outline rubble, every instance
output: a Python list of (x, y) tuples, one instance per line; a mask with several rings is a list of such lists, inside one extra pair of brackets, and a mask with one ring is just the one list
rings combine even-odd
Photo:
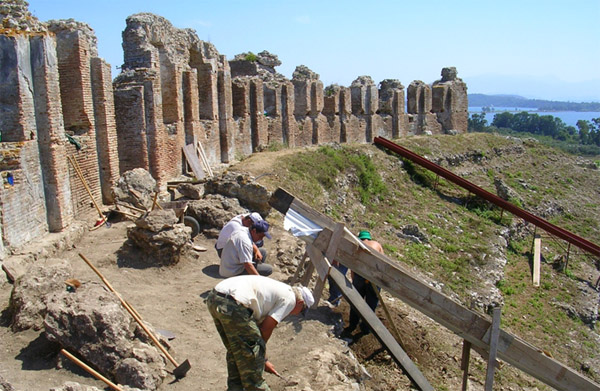
[(156, 181), (147, 170), (141, 168), (137, 168), (126, 172), (120, 177), (117, 183), (112, 189), (115, 201), (132, 205), (134, 207), (148, 210), (152, 208), (156, 185)]
[(144, 255), (144, 262), (156, 265), (169, 265), (178, 263), (182, 255), (190, 249), (190, 242), (192, 229), (180, 223), (173, 209), (160, 210), (159, 209), (149, 212), (135, 221), (135, 226), (128, 229), (127, 233), (128, 237), (135, 245), (141, 249)]
[(46, 335), (50, 341), (57, 342), (70, 352), (76, 354), (86, 363), (108, 378), (112, 378), (118, 383), (128, 385), (142, 389), (151, 390), (158, 388), (167, 374), (165, 361), (157, 348), (153, 346), (143, 330), (123, 307), (116, 296), (99, 283), (93, 282), (85, 282), (75, 290), (62, 289), (49, 297), (44, 325)]
[(264, 217), (267, 217), (272, 207), (268, 204), (270, 197), (270, 192), (263, 186), (257, 183), (254, 178), (246, 174), (234, 173), (226, 173), (220, 177), (210, 178), (205, 185), (205, 190), (206, 194), (220, 194), (227, 197), (238, 198), (240, 205), (244, 206), (253, 211), (257, 212)]
[(188, 203), (188, 214), (196, 219), (200, 225), (201, 229), (206, 237), (213, 238), (217, 238), (220, 230), (230, 219), (237, 215), (250, 212), (242, 207), (236, 198), (229, 198), (219, 194), (210, 194), (205, 196), (202, 200), (195, 201)]
[(21, 331), (29, 329), (38, 330), (42, 329), (43, 325), (43, 321), (47, 310), (46, 306), (50, 295), (58, 291), (65, 291), (65, 285), (64, 281), (70, 277), (72, 272), (70, 266), (65, 259), (50, 258), (36, 262), (29, 267), (26, 272), (15, 281), (11, 295), (9, 305), (9, 311), (12, 315), (11, 322), (11, 329), (14, 331)]

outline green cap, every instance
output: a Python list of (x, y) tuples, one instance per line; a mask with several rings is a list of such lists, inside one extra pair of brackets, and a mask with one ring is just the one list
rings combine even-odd
[(359, 232), (358, 237), (359, 239), (363, 240), (367, 239), (368, 240), (372, 240), (371, 236), (369, 232), (364, 230)]

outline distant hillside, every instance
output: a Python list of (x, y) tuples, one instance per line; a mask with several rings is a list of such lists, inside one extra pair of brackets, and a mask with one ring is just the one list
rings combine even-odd
[(535, 108), (541, 111), (600, 111), (600, 102), (589, 102), (577, 103), (573, 102), (551, 101), (535, 99), (529, 99), (516, 95), (496, 95), (474, 94), (468, 94), (469, 106), (487, 106), (525, 108)]

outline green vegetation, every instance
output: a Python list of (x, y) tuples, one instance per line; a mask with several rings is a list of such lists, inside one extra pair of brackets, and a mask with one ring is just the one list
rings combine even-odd
[(245, 55), (244, 60), (247, 61), (252, 62), (256, 62), (258, 59), (257, 55), (252, 52), (249, 52)]
[[(485, 298), (491, 288), (482, 285), (487, 264), (499, 258), (506, 259), (504, 273), (495, 284), (503, 298), (502, 327), (536, 346), (550, 351), (554, 357), (573, 368), (581, 367), (581, 357), (595, 358), (599, 353), (594, 333), (578, 319), (571, 318), (564, 308), (575, 306), (581, 298), (578, 284), (589, 279), (595, 268), (589, 259), (572, 252), (565, 272), (556, 270), (550, 265), (554, 257), (565, 253), (565, 242), (543, 238), (543, 255), (547, 262), (543, 264), (540, 288), (532, 286), (531, 266), (533, 227), (475, 196), (420, 167), (371, 145), (330, 145), (307, 148), (292, 154), (283, 154), (270, 169), (276, 174), (261, 178), (273, 188), (283, 187), (318, 210), (345, 224), (353, 232), (368, 227), (375, 239), (381, 242), (388, 257), (419, 274), (440, 284), (442, 291), (470, 306), (474, 292)], [(444, 162), (444, 156), (464, 156), (473, 158), (450, 168), (480, 186), (494, 192), (493, 180), (498, 177), (515, 190), (522, 201), (511, 201), (536, 214), (544, 210), (546, 219), (595, 243), (600, 243), (600, 201), (593, 189), (600, 189), (600, 178), (595, 170), (576, 165), (573, 157), (533, 139), (519, 140), (494, 133), (470, 133), (457, 136), (412, 137), (396, 140), (399, 144), (432, 160)], [(502, 384), (549, 390), (545, 387), (507, 369), (501, 369), (497, 380)], [(404, 229), (413, 224), (429, 240), (417, 241), (405, 238)], [(596, 382), (600, 381), (600, 372), (595, 369), (588, 373)], [(438, 378), (434, 386), (437, 390), (444, 380)]]
[(570, 153), (584, 155), (600, 155), (600, 118), (595, 118), (590, 121), (579, 120), (576, 127), (568, 126), (559, 118), (549, 115), (530, 114), (524, 111), (516, 114), (504, 112), (495, 115), (492, 123), (489, 127), (484, 113), (474, 113), (469, 118), (469, 131), (478, 132), (496, 132), (521, 137), (533, 137), (543, 142), (547, 145), (561, 149)]

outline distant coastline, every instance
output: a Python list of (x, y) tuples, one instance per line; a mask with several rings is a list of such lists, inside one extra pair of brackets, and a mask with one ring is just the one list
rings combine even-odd
[[(485, 114), (485, 118), (488, 122), (488, 125), (492, 123), (495, 115), (504, 112), (517, 113), (525, 111), (531, 114), (537, 114), (541, 116), (549, 115), (561, 119), (567, 126), (575, 126), (579, 120), (591, 121), (594, 118), (600, 118), (600, 110), (596, 111), (542, 111), (535, 108), (527, 107), (508, 107), (480, 106), (469, 106), (468, 109), (469, 115), (477, 113), (478, 114), (483, 113)], [(484, 107), (487, 109), (484, 111)]]
[(526, 111), (547, 112), (600, 112), (600, 102), (573, 102), (555, 101), (535, 99), (529, 99), (516, 95), (488, 95), (474, 93), (476, 94), (468, 94), (469, 103), (469, 107), (478, 107), (495, 108), (495, 112), (508, 111), (508, 107), (513, 111)]

